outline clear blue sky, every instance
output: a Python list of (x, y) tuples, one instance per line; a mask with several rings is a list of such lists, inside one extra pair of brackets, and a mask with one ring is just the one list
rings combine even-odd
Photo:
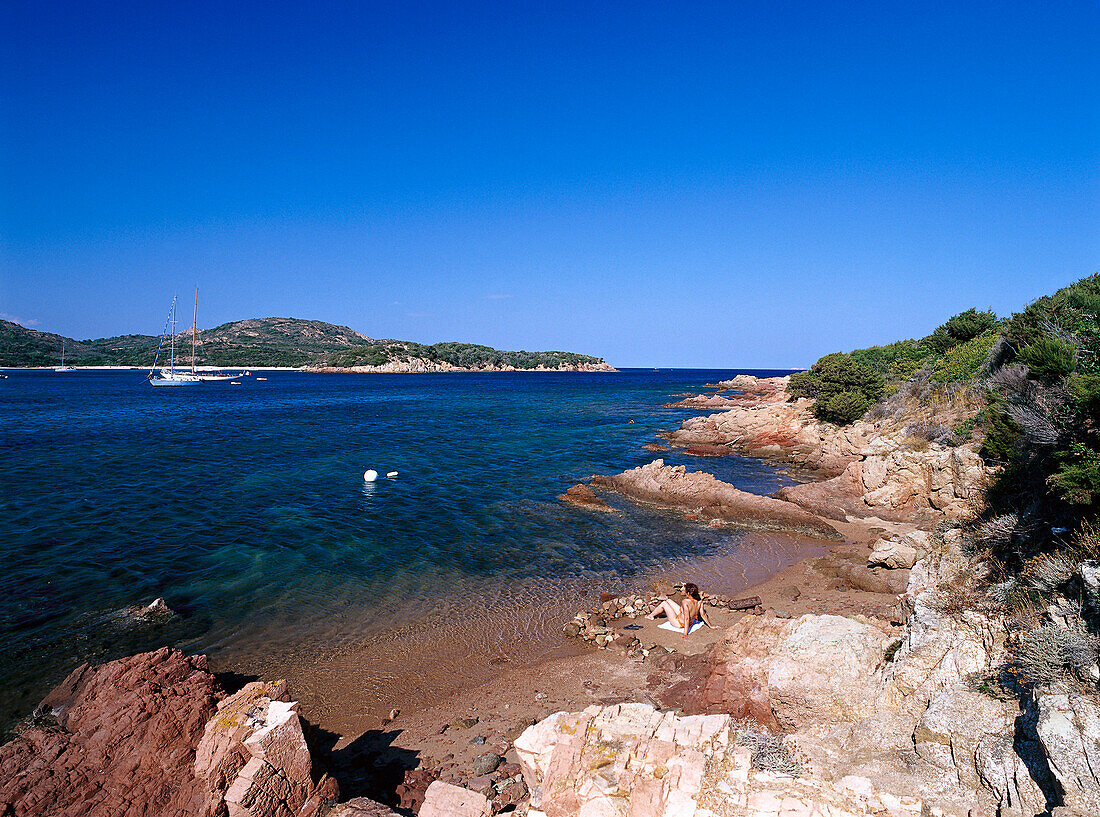
[(345, 324), (374, 337), (481, 342), (501, 347), (591, 352), (621, 366), (800, 366), (825, 353), (925, 334), (949, 315), (971, 306), (1009, 313), (1042, 294), (1100, 269), (1100, 3), (1089, 2), (602, 2), (488, 3), (70, 2), (7, 0), (0, 19), (0, 314), (38, 328), (80, 338), (160, 330), (171, 297), (201, 287), (200, 328), (246, 317), (289, 315)]

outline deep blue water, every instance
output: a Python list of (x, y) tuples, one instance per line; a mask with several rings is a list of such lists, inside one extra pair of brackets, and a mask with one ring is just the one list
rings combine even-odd
[[(474, 593), (504, 607), (520, 589), (626, 584), (664, 562), (728, 546), (731, 536), (619, 502), (620, 516), (596, 515), (561, 504), (555, 497), (579, 480), (644, 464), (657, 457), (710, 472), (746, 490), (771, 494), (787, 479), (760, 462), (739, 458), (701, 461), (642, 448), (692, 412), (661, 408), (673, 396), (734, 375), (736, 371), (632, 371), (615, 374), (314, 375), (288, 372), (258, 373), (269, 380), (178, 389), (150, 389), (139, 372), (14, 372), (0, 383), (0, 570), (0, 724), (30, 709), (44, 691), (81, 660), (104, 658), (169, 641), (186, 649), (248, 656), (259, 638), (269, 653), (293, 654), (325, 633), (326, 641), (368, 639), (421, 618), (453, 613), (456, 597)], [(180, 615), (168, 626), (151, 629), (124, 625), (117, 612), (162, 595)], [(361, 476), (366, 468), (400, 475), (368, 485)]]

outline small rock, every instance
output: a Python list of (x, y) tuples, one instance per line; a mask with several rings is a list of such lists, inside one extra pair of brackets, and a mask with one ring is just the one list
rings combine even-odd
[(454, 729), (466, 729), (471, 728), (479, 722), (479, 718), (473, 717), (475, 718), (460, 718), (449, 724), (449, 728)]
[(473, 761), (472, 767), (474, 774), (479, 776), (488, 775), (497, 770), (505, 760), (498, 755), (493, 753), (487, 753), (480, 756)]
[(477, 736), (472, 739), (468, 742), (472, 745), (484, 745), (487, 741), (486, 737), (482, 736)]

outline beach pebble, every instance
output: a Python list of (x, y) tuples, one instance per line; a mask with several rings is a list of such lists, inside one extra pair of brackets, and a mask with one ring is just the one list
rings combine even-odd
[(545, 700), (548, 696), (546, 693), (542, 692), (538, 692), (535, 696), (535, 700)]
[(479, 718), (473, 717), (475, 718), (460, 718), (449, 724), (449, 728), (454, 729), (466, 729), (471, 728), (479, 722)]
[(473, 762), (472, 767), (474, 774), (479, 776), (488, 775), (497, 770), (505, 760), (498, 755), (493, 753), (487, 753), (476, 758)]
[(488, 741), (484, 736), (477, 736), (472, 739), (468, 742), (472, 745), (483, 745)]

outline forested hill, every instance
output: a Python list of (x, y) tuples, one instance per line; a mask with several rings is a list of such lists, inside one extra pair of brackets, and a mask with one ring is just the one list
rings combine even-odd
[[(600, 358), (565, 352), (510, 352), (473, 344), (449, 343), (426, 345), (408, 341), (375, 340), (345, 327), (319, 321), (273, 317), (232, 322), (196, 333), (195, 360), (199, 366), (244, 367), (284, 366), (319, 368), (366, 368), (400, 364), (410, 359), (434, 361), (449, 367), (477, 369), (520, 369), (598, 367), (605, 365)], [(59, 366), (64, 345), (66, 363), (76, 366), (151, 366), (160, 338), (154, 335), (130, 335), (81, 341), (27, 328), (13, 322), (0, 320), (0, 367)], [(191, 353), (191, 333), (182, 331), (177, 337), (177, 351), (189, 364)]]

